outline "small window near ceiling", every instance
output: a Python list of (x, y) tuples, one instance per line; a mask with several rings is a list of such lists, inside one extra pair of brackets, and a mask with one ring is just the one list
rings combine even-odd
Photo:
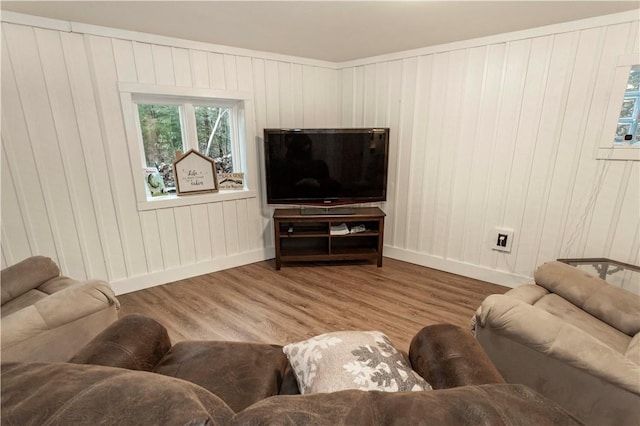
[(622, 104), (614, 141), (614, 146), (618, 147), (631, 146), (640, 146), (640, 129), (638, 125), (640, 118), (640, 66), (634, 65), (630, 70), (624, 97)]

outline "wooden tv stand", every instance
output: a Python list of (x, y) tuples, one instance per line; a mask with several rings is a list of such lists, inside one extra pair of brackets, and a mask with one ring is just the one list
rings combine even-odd
[[(357, 260), (376, 260), (378, 268), (382, 266), (382, 260), (384, 225), (385, 214), (377, 207), (355, 207), (350, 209), (349, 214), (335, 214), (329, 209), (320, 209), (315, 213), (299, 208), (275, 209), (273, 216), (274, 222), (276, 258), (276, 270), (280, 270), (282, 262), (299, 262)], [(363, 232), (351, 233), (341, 235), (332, 235), (330, 228), (344, 223), (351, 229), (361, 224), (367, 229)]]

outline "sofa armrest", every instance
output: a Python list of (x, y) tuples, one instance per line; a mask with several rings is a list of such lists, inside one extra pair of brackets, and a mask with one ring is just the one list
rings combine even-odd
[(36, 288), (47, 281), (60, 275), (60, 271), (57, 265), (50, 258), (42, 256), (33, 256), (7, 268), (3, 269), (0, 273), (1, 290), (0, 295), (0, 303), (3, 305), (8, 302), (32, 289)]
[(505, 295), (491, 295), (485, 299), (477, 312), (477, 334), (479, 339), (485, 334), (494, 334), (510, 340), (531, 350), (566, 363), (577, 369), (623, 388), (640, 396), (640, 384), (637, 379), (640, 375), (640, 367), (620, 353), (576, 327), (545, 311)]
[(6, 316), (2, 320), (2, 347), (10, 346), (31, 338), (41, 333), (51, 330), (115, 305), (116, 309), (120, 306), (111, 288), (105, 281), (88, 281), (80, 282), (63, 277), (58, 279), (68, 281), (69, 285), (65, 288), (37, 301), (33, 304)]
[(133, 370), (152, 371), (172, 346), (166, 328), (153, 319), (139, 314), (130, 314), (116, 321), (104, 330), (68, 361), (79, 364), (89, 364), (123, 368)]
[(505, 383), (502, 377), (477, 341), (470, 332), (459, 327), (449, 324), (438, 324), (425, 327), (416, 334), (411, 343), (409, 353), (410, 362), (414, 370), (429, 382), (434, 389), (442, 389), (468, 385), (476, 385), (500, 383)]

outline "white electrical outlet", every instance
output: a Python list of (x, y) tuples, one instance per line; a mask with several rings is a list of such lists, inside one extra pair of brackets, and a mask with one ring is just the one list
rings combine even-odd
[(513, 239), (514, 231), (510, 229), (501, 228), (495, 227), (492, 237), (492, 249), (495, 250), (510, 253)]

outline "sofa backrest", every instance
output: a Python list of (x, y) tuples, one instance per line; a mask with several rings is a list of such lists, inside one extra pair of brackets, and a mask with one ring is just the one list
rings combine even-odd
[(33, 256), (4, 269), (0, 272), (1, 292), (1, 304), (3, 305), (8, 302), (32, 289), (36, 288), (47, 281), (60, 275), (60, 271), (57, 265), (50, 258), (42, 256)]
[(329, 393), (272, 397), (264, 399), (236, 413), (220, 398), (196, 384), (154, 373), (91, 365), (80, 365), (65, 363), (11, 363), (2, 365), (2, 424), (72, 424), (77, 425), (114, 424), (180, 424), (218, 426), (270, 425), (338, 425), (440, 424), (463, 425), (489, 424), (496, 425), (579, 425), (578, 421), (557, 405), (523, 385), (497, 384), (466, 386), (445, 390), (413, 392), (386, 392), (351, 390)]
[(543, 264), (536, 270), (534, 277), (536, 284), (558, 295), (609, 325), (632, 337), (640, 331), (640, 296), (612, 285), (577, 268), (561, 262), (556, 261)]
[(571, 425), (580, 423), (560, 407), (523, 385), (511, 384), (489, 384), (478, 386), (464, 386), (450, 389), (414, 392), (386, 392), (354, 390), (268, 398), (256, 403), (235, 415), (231, 425), (277, 425), (282, 426), (313, 425), (321, 426), (346, 425), (476, 425), (480, 424), (501, 425)]
[(184, 425), (229, 425), (234, 413), (219, 397), (192, 383), (146, 372), (91, 365), (80, 365), (68, 363), (2, 363), (2, 424), (41, 424), (80, 425), (110, 424), (135, 425), (177, 424)]

